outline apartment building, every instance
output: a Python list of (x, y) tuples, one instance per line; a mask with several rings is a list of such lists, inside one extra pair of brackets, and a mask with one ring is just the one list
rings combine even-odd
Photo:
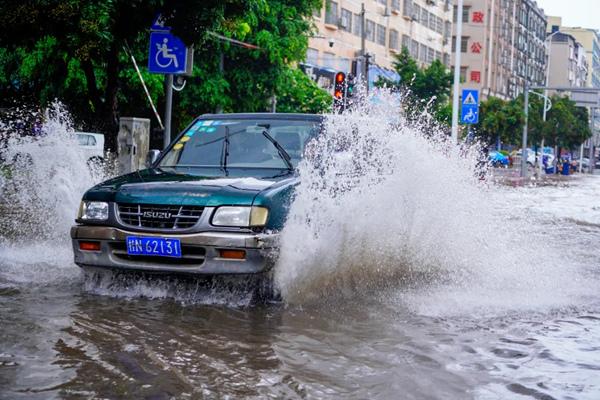
[[(309, 39), (309, 45), (303, 69), (323, 86), (327, 86), (328, 80), (322, 80), (327, 74), (323, 71), (338, 71), (351, 72), (352, 61), (358, 58), (364, 52), (369, 54), (372, 65), (369, 71), (369, 82), (376, 81), (379, 74), (391, 78), (398, 78), (393, 72), (394, 57), (405, 45), (410, 51), (412, 56), (422, 65), (427, 65), (437, 58), (448, 65), (450, 61), (451, 9), (451, 0), (338, 0), (334, 1), (326, 0), (322, 9), (313, 17), (318, 32)], [(364, 30), (362, 25), (364, 6)]]
[[(558, 17), (548, 17), (548, 36), (551, 46), (549, 50), (549, 83), (553, 86), (571, 86), (600, 88), (600, 33), (592, 29), (577, 27), (568, 27), (562, 26), (562, 19)], [(590, 108), (590, 125), (593, 131), (594, 137), (591, 143), (596, 147), (600, 142), (600, 108)], [(589, 147), (590, 141), (585, 146)]]
[[(478, 89), (483, 99), (493, 96), (505, 99), (513, 98), (522, 93), (525, 83), (532, 85), (542, 85), (545, 81), (545, 72), (546, 54), (544, 45), (547, 19), (544, 13), (533, 0), (464, 0), (463, 11), (463, 29), (461, 41), (461, 81), (464, 88)], [(457, 7), (454, 6), (453, 21), (457, 21)], [(454, 28), (452, 37), (453, 49), (456, 38)], [(454, 64), (454, 53), (451, 62)]]
[(588, 70), (588, 66), (585, 49), (572, 35), (559, 31), (555, 31), (549, 38), (550, 50), (549, 48), (548, 68), (549, 72), (548, 77), (548, 86), (556, 86), (583, 87), (587, 85)]
[(589, 29), (578, 27), (568, 27), (562, 26), (562, 18), (550, 16), (548, 22), (547, 32), (551, 34), (557, 31), (570, 35), (583, 47), (582, 51), (585, 55), (588, 71), (585, 87), (595, 87), (600, 88), (600, 33), (593, 29)]

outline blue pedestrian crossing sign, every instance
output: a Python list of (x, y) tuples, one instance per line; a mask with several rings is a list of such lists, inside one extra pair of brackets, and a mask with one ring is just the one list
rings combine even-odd
[(462, 94), (461, 119), (461, 124), (477, 124), (479, 120), (479, 95), (478, 90), (467, 89), (463, 89)]
[(150, 44), (148, 64), (148, 69), (150, 73), (171, 74), (185, 74), (188, 61), (188, 50), (184, 43), (177, 37), (166, 31), (161, 32), (153, 31), (150, 35)]

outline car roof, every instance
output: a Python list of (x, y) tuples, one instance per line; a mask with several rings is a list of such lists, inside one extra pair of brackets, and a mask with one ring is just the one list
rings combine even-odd
[(287, 120), (306, 120), (318, 122), (322, 121), (324, 117), (323, 115), (315, 114), (289, 113), (227, 113), (223, 114), (204, 114), (197, 118), (201, 120), (210, 119), (256, 119)]

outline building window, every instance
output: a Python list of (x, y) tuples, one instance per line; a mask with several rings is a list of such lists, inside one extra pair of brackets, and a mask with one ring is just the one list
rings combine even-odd
[(352, 12), (343, 8), (341, 10), (340, 28), (345, 31), (348, 32), (352, 32)]
[(326, 3), (325, 22), (325, 23), (335, 25), (339, 24), (338, 23), (338, 11), (337, 9), (338, 5), (336, 2), (328, 0)]
[(460, 81), (462, 82), (466, 82), (467, 78), (467, 67), (462, 67), (461, 65), (460, 72)]
[(428, 47), (427, 50), (427, 55), (426, 62), (429, 63), (429, 64), (433, 62), (435, 54), (435, 50), (432, 48)]
[(362, 34), (361, 30), (362, 22), (362, 16), (359, 14), (354, 14), (353, 33), (353, 34), (359, 36), (359, 38)]
[(427, 46), (423, 44), (420, 44), (419, 53), (419, 60), (423, 62), (426, 62), (427, 60)]
[(381, 45), (385, 46), (386, 42), (386, 29), (383, 25), (377, 24), (377, 43)]
[(421, 22), (421, 8), (419, 5), (415, 4), (413, 4), (412, 9), (412, 13), (411, 18), (416, 21), (419, 22)]
[(391, 0), (391, 8), (394, 10), (400, 10), (400, 0)]
[(390, 29), (389, 34), (389, 48), (394, 50), (398, 50), (399, 49), (398, 44), (398, 33), (396, 30), (392, 29)]
[(377, 2), (385, 6), (387, 6), (387, 0), (377, 0)]
[(307, 51), (305, 60), (308, 64), (317, 65), (318, 65), (318, 61), (319, 51), (316, 49), (312, 48), (308, 48)]
[(411, 40), (409, 36), (407, 35), (402, 35), (402, 47), (407, 49), (409, 52), (410, 54), (411, 44)]
[[(462, 36), (461, 39), (461, 51), (462, 53), (466, 53), (467, 52), (468, 44), (468, 37)], [(456, 36), (453, 36), (452, 39), (452, 50), (455, 51), (456, 45)]]
[(450, 62), (450, 57), (448, 53), (444, 53), (443, 56), (443, 64), (447, 67), (449, 66)]
[(366, 20), (366, 39), (370, 41), (375, 42), (375, 24), (374, 22), (370, 20)]
[[(464, 23), (467, 23), (469, 20), (470, 8), (472, 7), (468, 6), (463, 6), (463, 14), (462, 18)], [(454, 6), (453, 15), (453, 22), (457, 23), (457, 13), (458, 7), (456, 6)]]
[(435, 59), (441, 61), (442, 61), (442, 57), (441, 52), (437, 51), (435, 51)]
[(403, 9), (403, 16), (407, 17), (412, 18), (413, 12), (413, 7), (412, 0), (404, 0)]
[(444, 32), (444, 36), (446, 39), (450, 37), (451, 36), (451, 32), (452, 26), (450, 21), (445, 21)]
[(418, 59), (419, 53), (419, 44), (417, 41), (413, 40), (411, 42), (410, 54), (413, 59)]

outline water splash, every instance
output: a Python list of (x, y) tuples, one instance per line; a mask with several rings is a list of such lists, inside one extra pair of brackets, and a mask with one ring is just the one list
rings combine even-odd
[[(393, 95), (384, 91), (375, 91), (377, 102), (367, 101), (351, 113), (326, 118), (324, 136), (310, 144), (309, 155), (299, 166), (301, 180), (282, 239), (281, 257), (276, 269), (276, 281), (287, 303), (302, 303), (340, 297), (350, 299), (375, 293), (409, 304), (420, 312), (429, 313), (481, 309), (565, 305), (584, 292), (586, 275), (567, 256), (547, 245), (548, 239), (536, 220), (525, 210), (513, 210), (504, 198), (504, 189), (480, 181), (477, 172), (478, 146), (459, 148), (451, 145), (441, 131), (407, 122)], [(546, 254), (546, 262), (540, 263), (539, 254)]]
[[(87, 159), (78, 144), (70, 115), (60, 103), (54, 103), (40, 116), (39, 123), (31, 129), (25, 129), (17, 122), (26, 119), (12, 116), (11, 120), (2, 121), (0, 127), (5, 145), (0, 150), (0, 158), (3, 162), (0, 178), (0, 206), (2, 213), (0, 220), (0, 258), (3, 263), (2, 276), (10, 281), (50, 281), (63, 279), (65, 275), (78, 276), (77, 270), (73, 264), (70, 246), (69, 229), (75, 219), (80, 200), (85, 190), (106, 177), (104, 165), (88, 165)], [(37, 111), (25, 110), (26, 116)]]

